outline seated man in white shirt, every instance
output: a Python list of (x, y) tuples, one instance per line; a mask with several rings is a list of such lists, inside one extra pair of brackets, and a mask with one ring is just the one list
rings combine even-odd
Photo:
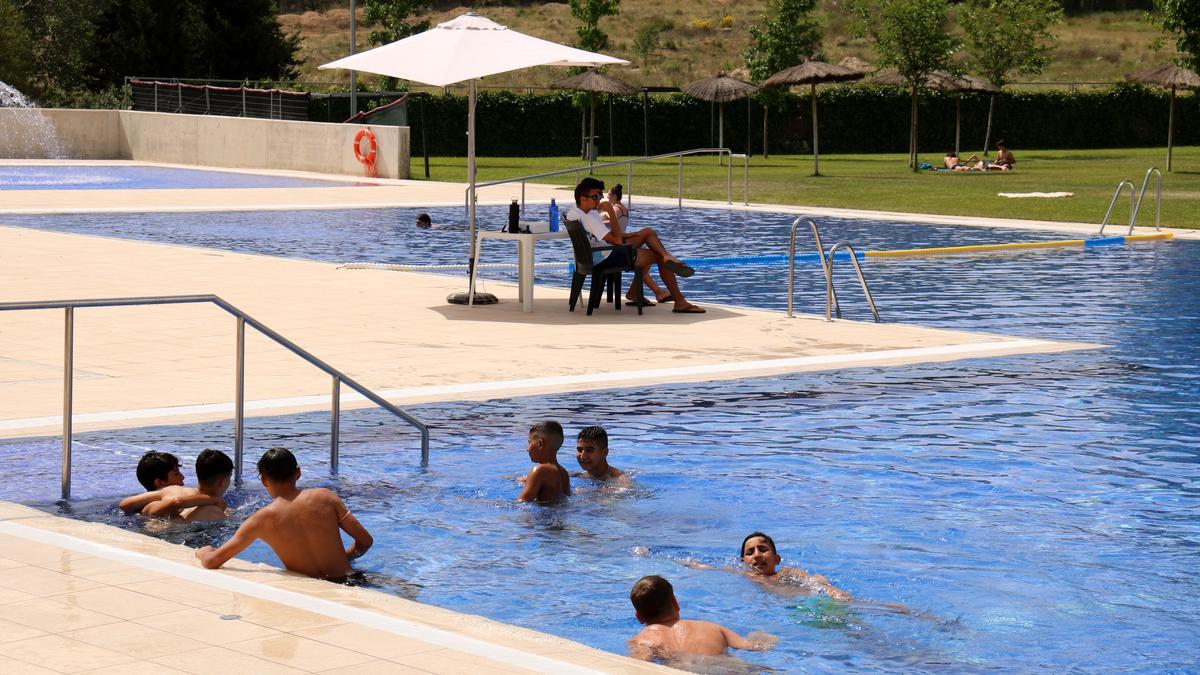
[[(636, 247), (637, 255), (636, 266), (644, 269), (652, 265), (658, 265), (660, 275), (674, 301), (673, 313), (705, 313), (704, 309), (688, 302), (679, 288), (676, 276), (690, 277), (695, 271), (667, 251), (653, 228), (643, 228), (631, 233), (614, 232), (603, 220), (598, 209), (604, 208), (609, 209), (609, 223), (619, 222), (608, 203), (602, 203), (604, 184), (591, 176), (580, 181), (574, 192), (576, 206), (567, 212), (567, 218), (581, 222), (594, 248), (606, 245), (629, 244)], [(624, 249), (594, 253), (598, 269), (625, 264)]]

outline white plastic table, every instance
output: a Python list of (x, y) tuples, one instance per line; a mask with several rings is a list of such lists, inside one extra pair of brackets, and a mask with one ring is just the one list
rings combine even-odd
[(477, 265), (472, 271), (469, 283), (469, 303), (473, 305), (478, 264), (482, 259), (482, 244), (485, 239), (494, 239), (518, 242), (519, 280), (519, 298), (524, 312), (533, 312), (534, 262), (534, 247), (537, 242), (547, 240), (568, 238), (568, 233), (564, 230), (556, 232), (524, 233), (512, 233), (496, 231), (477, 231), (476, 248)]

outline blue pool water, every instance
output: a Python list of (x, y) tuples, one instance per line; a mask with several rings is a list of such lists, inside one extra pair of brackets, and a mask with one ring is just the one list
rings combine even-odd
[[(1200, 244), (1173, 242), (1121, 247), (875, 261), (865, 266), (885, 318), (908, 323), (1103, 343), (1108, 349), (722, 382), (416, 406), (411, 410), (434, 426), (431, 465), (420, 469), (416, 436), (377, 410), (344, 414), (341, 477), (328, 477), (326, 414), (249, 419), (248, 457), (279, 443), (297, 450), (309, 482), (337, 489), (376, 536), (376, 548), (360, 561), (380, 586), (434, 604), (548, 631), (619, 653), (637, 628), (628, 600), (629, 586), (643, 574), (660, 573), (673, 581), (685, 616), (716, 619), (742, 633), (762, 629), (782, 637), (776, 651), (745, 656), (753, 663), (789, 671), (1193, 671), (1200, 667), (1196, 646), (1200, 512)], [(131, 468), (145, 448), (172, 449), (190, 462), (202, 447), (229, 447), (231, 423), (79, 434), (76, 455), (76, 500), (66, 507), (52, 503), (58, 486), (56, 438), (0, 441), (0, 497), (138, 529), (138, 521), (115, 513), (115, 497), (136, 490)], [(612, 438), (612, 461), (636, 478), (627, 491), (575, 481), (576, 496), (558, 506), (515, 505), (516, 478), (529, 468), (523, 441), (529, 424), (551, 416), (573, 432), (585, 424), (605, 423)], [(681, 560), (734, 565), (737, 543), (754, 528), (773, 534), (788, 564), (823, 573), (860, 600), (849, 605), (773, 595), (735, 574), (687, 569)], [(1057, 235), (830, 220), (826, 241), (849, 238), (865, 249), (1053, 238)], [(766, 253), (792, 218), (772, 215), (753, 227), (722, 211), (687, 216), (687, 227), (712, 234), (687, 254)], [(687, 286), (699, 298), (779, 309), (784, 303), (779, 268), (740, 268), (696, 275)], [(263, 490), (249, 483), (232, 496), (241, 518), (266, 502)], [(173, 531), (166, 536), (195, 545), (224, 540), (227, 528)], [(800, 307), (814, 312), (822, 301), (816, 271), (801, 276)], [(851, 316), (867, 316), (845, 273), (844, 305)], [(270, 551), (256, 544), (246, 556), (275, 563)], [(397, 237), (409, 237), (409, 221), (396, 225)]]
[(55, 190), (243, 188), (345, 187), (355, 185), (374, 185), (370, 182), (360, 183), (206, 170), (142, 166), (98, 165), (10, 165), (0, 167), (0, 190)]

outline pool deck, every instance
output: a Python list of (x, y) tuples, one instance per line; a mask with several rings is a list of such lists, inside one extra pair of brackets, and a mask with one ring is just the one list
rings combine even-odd
[[(343, 269), (331, 264), (186, 247), (4, 227), (4, 212), (111, 211), (461, 205), (463, 185), (391, 180), (384, 186), (263, 190), (0, 191), (0, 302), (184, 294), (217, 294), (396, 404), (505, 397), (592, 389), (728, 379), (793, 372), (1051, 352), (1097, 346), (892, 324), (876, 324), (706, 304), (706, 315), (675, 315), (665, 306), (633, 311), (566, 312), (566, 290), (539, 286), (533, 314), (521, 313), (514, 284), (488, 282), (485, 288), (502, 298), (499, 305), (467, 307), (446, 304), (446, 294), (464, 289), (464, 279), (433, 274)], [(0, 501), (0, 671), (9, 672), (390, 672), (648, 672), (664, 670), (557, 638), (373, 592), (304, 579), (265, 566), (233, 561), (222, 571), (201, 570), (189, 549), (102, 525), (77, 522)], [(77, 431), (231, 418), (236, 320), (214, 306), (176, 306), (75, 310), (75, 427)], [(0, 313), (0, 438), (54, 434), (62, 427), (63, 310)], [(331, 378), (252, 331), (246, 332), (246, 414), (263, 415), (329, 409)], [(904, 215), (905, 220), (1093, 232), (1094, 225)], [(886, 217), (890, 214), (754, 205), (750, 209), (855, 217)], [(570, 197), (552, 186), (529, 186), (529, 200)], [(501, 187), (480, 196), (486, 202), (506, 203), (512, 190)], [(370, 405), (345, 392), (343, 408)], [(808, 270), (799, 283), (824, 283)], [(725, 206), (686, 200), (689, 206)]]

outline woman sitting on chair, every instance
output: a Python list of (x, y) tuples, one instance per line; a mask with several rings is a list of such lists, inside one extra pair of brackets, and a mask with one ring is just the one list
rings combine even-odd
[[(623, 194), (623, 186), (618, 183), (608, 191), (606, 202), (618, 222), (613, 223), (609, 215), (608, 209), (601, 207), (600, 209), (603, 220), (621, 240), (624, 243), (634, 243), (627, 240), (630, 209), (622, 202)], [(650, 272), (650, 268), (646, 267), (643, 272), (643, 284), (654, 293), (656, 303), (672, 302), (673, 298), (671, 293), (655, 282)], [(629, 302), (636, 302), (631, 297)]]

